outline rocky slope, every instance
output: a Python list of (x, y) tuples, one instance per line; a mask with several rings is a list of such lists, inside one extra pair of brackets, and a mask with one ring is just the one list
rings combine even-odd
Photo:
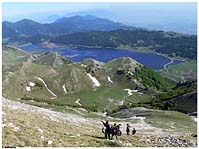
[[(71, 110), (73, 111), (68, 112), (68, 107), (65, 107), (65, 112), (58, 112), (47, 109), (37, 107), (22, 103), (19, 101), (15, 101), (2, 98), (3, 104), (3, 125), (2, 123), (3, 130), (2, 134), (3, 138), (2, 142), (4, 147), (9, 146), (18, 146), (25, 147), (29, 146), (40, 147), (46, 146), (47, 147), (74, 147), (80, 146), (84, 147), (91, 146), (103, 146), (112, 147), (116, 146), (121, 147), (147, 147), (151, 146), (162, 147), (172, 146), (179, 147), (197, 147), (196, 138), (192, 132), (177, 132), (173, 129), (164, 129), (155, 127), (148, 123), (146, 123), (146, 120), (141, 117), (132, 117), (129, 119), (121, 119), (113, 118), (109, 117), (111, 124), (115, 123), (114, 122), (122, 124), (122, 130), (123, 134), (118, 141), (115, 140), (109, 141), (103, 138), (104, 137), (101, 131), (102, 124), (99, 123), (106, 118), (102, 116), (97, 116), (97, 113), (87, 113), (81, 109)], [(125, 133), (125, 129), (126, 123), (129, 123), (131, 126), (136, 128), (137, 132), (134, 136), (127, 136)], [(91, 114), (96, 116), (94, 118)], [(185, 127), (189, 127), (188, 125)]]

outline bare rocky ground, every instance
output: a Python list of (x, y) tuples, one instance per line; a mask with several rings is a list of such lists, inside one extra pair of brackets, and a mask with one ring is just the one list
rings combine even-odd
[[(123, 135), (117, 140), (109, 141), (105, 139), (101, 131), (102, 125), (100, 121), (105, 119), (103, 118), (94, 118), (84, 117), (80, 114), (64, 113), (54, 111), (26, 104), (16, 101), (10, 100), (3, 98), (2, 100), (3, 110), (2, 114), (3, 120), (3, 125), (2, 123), (3, 130), (2, 134), (3, 138), (2, 142), (3, 146), (18, 146), (25, 147), (23, 146), (41, 147), (45, 146), (62, 147), (74, 147), (78, 146), (87, 147), (85, 146), (93, 147), (93, 146), (97, 147), (101, 146), (114, 147), (114, 146), (121, 147), (165, 147), (169, 146), (176, 147), (197, 147), (197, 137), (192, 135), (188, 133), (179, 132), (179, 133), (174, 132), (160, 128), (153, 127), (149, 124), (145, 123), (144, 118), (140, 118), (136, 117), (129, 119), (123, 119), (123, 120), (115, 118), (109, 118), (112, 123), (116, 122), (122, 124), (122, 131)], [(132, 136), (127, 136), (125, 133), (125, 127), (127, 122), (131, 125), (137, 129), (137, 133)]]

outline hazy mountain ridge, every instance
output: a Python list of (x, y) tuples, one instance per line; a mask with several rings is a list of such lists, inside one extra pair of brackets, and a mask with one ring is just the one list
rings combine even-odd
[(134, 28), (129, 26), (114, 22), (110, 20), (101, 18), (98, 18), (94, 16), (86, 15), (88, 16), (73, 16), (68, 18), (64, 17), (59, 19), (52, 23), (46, 24), (42, 24), (28, 19), (24, 19), (14, 23), (8, 22), (6, 21), (2, 23), (3, 33), (3, 38), (13, 37), (10, 34), (10, 32), (14, 32), (16, 35), (21, 36), (31, 36), (41, 34), (45, 35), (54, 34), (67, 34), (77, 32), (82, 32), (94, 30), (99, 30), (106, 31), (118, 29), (123, 28)]

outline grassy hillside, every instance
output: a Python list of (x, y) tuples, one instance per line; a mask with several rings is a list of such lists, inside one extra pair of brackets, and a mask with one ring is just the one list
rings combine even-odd
[(54, 67), (61, 67), (65, 64), (70, 63), (70, 60), (65, 57), (60, 56), (58, 53), (45, 51), (35, 51), (27, 52), (13, 46), (7, 45), (5, 47), (4, 45), (2, 50), (3, 58), (3, 66), (7, 68), (9, 68), (22, 63), (23, 62), (30, 62), (38, 64), (47, 65)]
[(179, 96), (175, 98), (165, 102), (165, 109), (168, 109), (178, 111), (185, 113), (192, 113), (197, 111), (197, 92), (190, 92), (192, 93), (188, 93), (181, 96)]
[[(105, 117), (100, 117), (95, 114), (97, 113), (85, 113), (80, 109), (73, 109), (69, 112), (66, 106), (62, 112), (58, 112), (21, 103), (6, 99), (3, 99), (3, 116), (2, 146), (10, 146), (25, 147), (29, 146), (34, 147), (196, 147), (197, 138), (190, 135), (191, 134), (195, 134), (196, 130), (196, 123), (189, 117), (183, 114), (176, 112), (153, 111), (144, 119), (141, 117), (126, 119), (110, 118), (111, 125), (114, 123), (121, 123), (122, 136), (120, 137), (118, 141), (114, 140), (110, 141), (105, 139), (103, 134), (101, 131), (102, 124), (100, 124), (100, 121), (105, 119)], [(137, 132), (135, 135), (126, 136), (125, 129), (127, 123), (136, 128)], [(97, 116), (94, 118), (87, 117), (92, 114)], [(46, 104), (42, 105), (46, 107)]]
[(182, 82), (190, 80), (196, 80), (197, 76), (197, 62), (195, 61), (188, 61), (180, 64), (174, 65), (169, 65), (167, 69), (159, 72), (161, 73), (161, 74), (166, 77), (177, 82), (180, 81)]
[(7, 67), (16, 65), (23, 62), (27, 61), (29, 56), (29, 53), (26, 52), (22, 50), (12, 46), (3, 46), (2, 49), (2, 62), (3, 66)]
[[(25, 62), (17, 66), (17, 68), (13, 73), (9, 75), (5, 75), (2, 88), (3, 90), (3, 96), (8, 97), (15, 99), (20, 98), (29, 93), (28, 91), (26, 91), (26, 87), (28, 84), (30, 82), (34, 80), (39, 76), (46, 76), (55, 74), (54, 70), (48, 66), (35, 64), (29, 62)], [(41, 90), (41, 88), (37, 86), (35, 86), (35, 91), (34, 89), (32, 93), (29, 94), (33, 94), (34, 96), (38, 96), (42, 98), (46, 97), (47, 98), (51, 97), (50, 96), (50, 95), (44, 86)]]
[[(111, 61), (107, 63), (103, 63), (90, 59), (85, 60), (81, 63), (71, 63), (55, 53), (47, 52), (41, 52), (39, 53), (29, 53), (29, 62), (19, 62), (17, 66), (10, 70), (4, 70), (3, 80), (3, 96), (15, 99), (23, 98), (25, 101), (30, 99), (40, 101), (45, 100), (49, 102), (54, 98), (60, 104), (74, 106), (81, 106), (87, 109), (97, 111), (111, 111), (118, 108), (118, 106), (125, 104), (125, 101), (138, 97), (138, 93), (143, 95), (139, 96), (144, 99), (150, 98), (156, 92), (167, 90), (174, 84), (150, 69), (143, 66), (131, 58), (122, 58)], [(137, 91), (131, 95), (124, 89)], [(99, 86), (95, 86), (93, 79), (99, 83)], [(76, 103), (79, 98), (80, 104)], [(30, 86), (31, 83), (35, 84), (34, 86)], [(12, 57), (13, 55), (6, 54)]]
[(32, 62), (37, 64), (48, 65), (54, 67), (61, 67), (65, 64), (70, 63), (70, 60), (66, 59), (68, 58), (62, 57), (57, 53), (51, 52), (44, 52), (42, 53), (32, 55), (35, 56), (32, 61)]
[[(170, 80), (161, 76), (159, 73), (147, 68), (130, 58), (124, 58), (116, 59), (107, 63), (99, 62), (91, 59), (87, 59), (82, 62), (76, 63), (72, 63), (54, 53), (49, 52), (27, 53), (15, 48), (14, 49), (7, 47), (3, 52), (8, 59), (3, 61), (3, 79), (2, 83), (3, 95), (3, 133), (3, 146), (18, 146), (22, 147), (30, 146), (39, 147), (37, 146), (55, 147), (66, 146), (75, 147), (79, 146), (86, 147), (150, 147), (154, 146), (159, 147), (178, 147), (196, 147), (196, 140), (195, 133), (197, 129), (197, 124), (192, 118), (182, 113), (171, 111), (164, 111), (156, 109), (177, 110), (181, 112), (196, 112), (196, 100), (197, 102), (196, 89), (197, 84), (195, 81), (175, 84)], [(105, 140), (101, 130), (102, 124), (99, 122), (108, 118), (112, 124), (115, 123), (122, 124), (121, 130), (123, 134), (118, 141), (113, 140), (111, 141)], [(134, 136), (126, 136), (126, 124), (128, 123), (138, 131)], [(13, 55), (13, 50), (16, 54), (17, 58)]]
[(178, 83), (177, 86), (171, 89), (167, 92), (158, 93), (154, 95), (148, 94), (147, 93), (148, 97), (146, 96), (142, 96), (140, 95), (136, 97), (138, 98), (133, 97), (129, 99), (129, 97), (126, 101), (126, 104), (122, 107), (116, 110), (116, 112), (119, 110), (126, 108), (139, 107), (144, 107), (152, 109), (154, 109), (169, 110), (182, 112), (188, 114), (192, 113), (197, 111), (197, 89), (196, 82), (192, 82)]
[[(185, 86), (186, 88), (174, 89), (175, 85), (171, 80), (163, 77), (158, 73), (142, 65), (130, 58), (122, 58), (113, 60), (107, 63), (102, 63), (91, 59), (87, 59), (80, 63), (72, 63), (61, 57), (58, 54), (49, 52), (43, 52), (39, 53), (31, 53), (30, 57), (28, 53), (24, 53), (29, 56), (29, 62), (24, 62), (17, 59), (11, 63), (18, 62), (16, 66), (9, 69), (3, 68), (3, 96), (9, 98), (26, 100), (24, 101), (34, 100), (38, 102), (46, 102), (53, 105), (80, 107), (84, 108), (90, 111), (96, 111), (112, 113), (122, 109), (143, 106), (149, 108), (165, 109), (166, 104), (165, 102), (177, 97), (178, 97), (178, 103), (184, 103), (184, 97), (181, 95), (195, 91), (194, 87), (187, 90), (189, 87)], [(172, 110), (177, 110), (184, 112), (181, 108), (170, 108)], [(194, 107), (191, 109), (196, 109), (194, 105), (190, 101), (189, 107)], [(7, 52), (7, 57), (13, 57), (12, 53)], [(195, 101), (195, 96), (189, 96), (191, 100)], [(35, 84), (32, 87), (31, 84)]]

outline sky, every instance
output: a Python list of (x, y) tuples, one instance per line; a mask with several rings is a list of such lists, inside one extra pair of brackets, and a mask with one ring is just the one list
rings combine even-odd
[(96, 2), (92, 3), (88, 2), (73, 2), (75, 3), (69, 2), (40, 2), (42, 3), (34, 2), (6, 2), (2, 3), (3, 21), (8, 21), (15, 22), (25, 18), (30, 19), (37, 21), (41, 23), (50, 23), (56, 19), (62, 17), (68, 17), (74, 15), (93, 15), (110, 19), (114, 21), (123, 23), (128, 25), (132, 25), (142, 27), (163, 29), (163, 30), (169, 28), (170, 24), (172, 29), (176, 29), (181, 25), (180, 29), (183, 30), (183, 28), (196, 28), (197, 20), (197, 3), (184, 3), (180, 2), (176, 3), (172, 2), (172, 3), (167, 2), (165, 3), (152, 2), (148, 3), (144, 2), (140, 3), (139, 2), (113, 3), (115, 2), (109, 3), (104, 3)]
[(183, 15), (188, 15), (192, 13), (196, 13), (196, 3), (96, 3), (98, 2), (92, 3), (67, 3), (60, 2), (62, 3), (56, 2), (51, 2), (47, 3), (43, 2), (40, 3), (36, 2), (8, 2), (4, 2), (2, 6), (3, 6), (3, 18), (15, 17), (20, 15), (25, 16), (32, 15), (40, 13), (55, 13), (57, 14), (68, 13), (87, 10), (92, 9), (108, 9), (114, 11), (114, 10), (120, 12), (122, 11), (127, 12), (134, 12), (135, 9), (138, 13), (158, 12), (158, 11), (171, 13), (170, 12), (179, 14), (180, 13)]
[(30, 15), (40, 13), (50, 13), (48, 12), (54, 13), (61, 14), (64, 12), (66, 13), (73, 12), (90, 9), (102, 8), (106, 8), (107, 6), (108, 5), (104, 3), (98, 4), (100, 3), (73, 3), (55, 2), (47, 2), (49, 3), (43, 2), (12, 2), (5, 2), (7, 3), (3, 3), (3, 16), (4, 18), (17, 16), (20, 15)]

